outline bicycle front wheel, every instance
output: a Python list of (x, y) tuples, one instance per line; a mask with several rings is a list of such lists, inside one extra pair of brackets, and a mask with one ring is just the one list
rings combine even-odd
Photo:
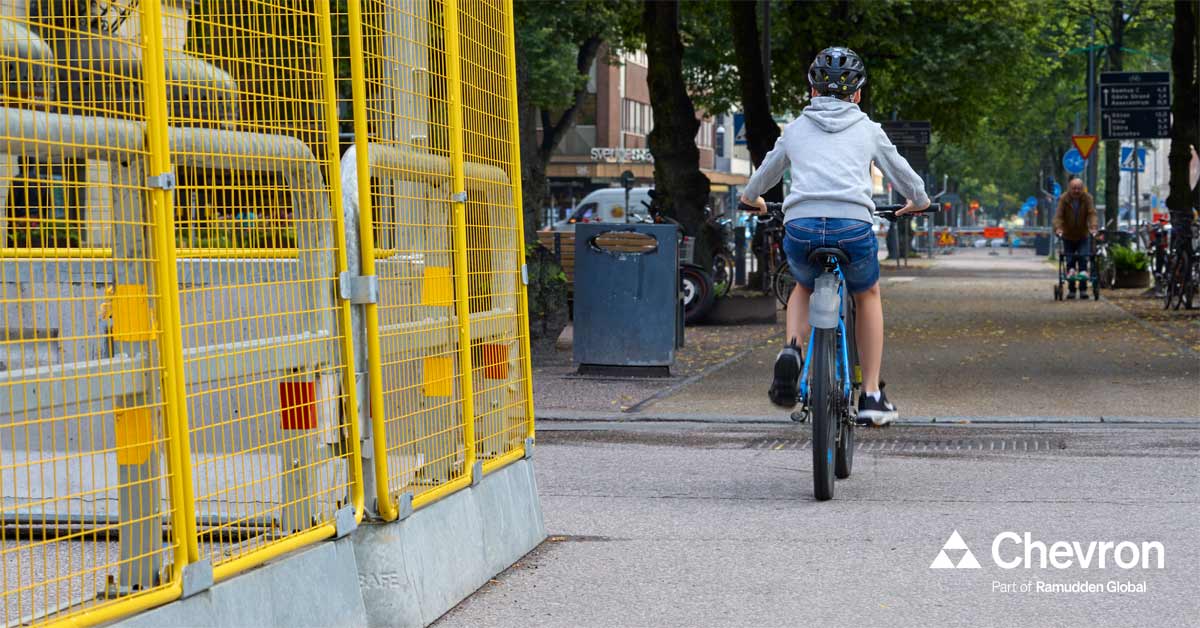
[(837, 387), (836, 329), (819, 329), (814, 335), (812, 351), (813, 358), (810, 367), (810, 396), (809, 403), (812, 409), (812, 439), (814, 490), (816, 500), (830, 500), (834, 496), (836, 435), (839, 427), (838, 398), (841, 392)]

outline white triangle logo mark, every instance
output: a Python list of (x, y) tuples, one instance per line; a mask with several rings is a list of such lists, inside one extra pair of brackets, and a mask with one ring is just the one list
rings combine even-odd
[[(958, 532), (954, 530), (931, 564), (929, 569), (979, 569), (981, 566)], [(962, 551), (963, 555), (955, 564), (946, 552), (947, 550)]]

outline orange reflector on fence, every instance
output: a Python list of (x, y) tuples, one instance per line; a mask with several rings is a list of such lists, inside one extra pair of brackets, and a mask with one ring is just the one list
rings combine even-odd
[(481, 344), (473, 357), (482, 369), (485, 379), (507, 379), (509, 364), (509, 344)]
[(989, 239), (995, 239), (1004, 238), (1006, 234), (1005, 229), (1001, 227), (988, 227), (983, 230), (983, 237)]
[(314, 430), (317, 425), (316, 386), (314, 382), (279, 382), (279, 390), (281, 409), (281, 428), (285, 430)]

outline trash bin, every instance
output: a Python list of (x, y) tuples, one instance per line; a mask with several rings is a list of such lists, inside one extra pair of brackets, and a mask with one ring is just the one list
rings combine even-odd
[(1034, 240), (1035, 253), (1039, 256), (1049, 256), (1051, 248), (1051, 241), (1049, 236), (1043, 235), (1037, 235)]
[(675, 225), (637, 224), (577, 224), (575, 235), (574, 357), (581, 373), (603, 374), (624, 373), (665, 376), (669, 374), (681, 328), (678, 229)]

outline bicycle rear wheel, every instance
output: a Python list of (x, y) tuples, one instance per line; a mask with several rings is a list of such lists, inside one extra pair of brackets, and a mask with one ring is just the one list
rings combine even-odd
[(814, 491), (816, 499), (822, 501), (831, 499), (834, 494), (836, 437), (840, 418), (838, 398), (841, 392), (837, 387), (836, 329), (817, 329), (814, 335), (812, 353), (814, 362), (810, 365), (809, 404), (812, 409), (812, 440)]

